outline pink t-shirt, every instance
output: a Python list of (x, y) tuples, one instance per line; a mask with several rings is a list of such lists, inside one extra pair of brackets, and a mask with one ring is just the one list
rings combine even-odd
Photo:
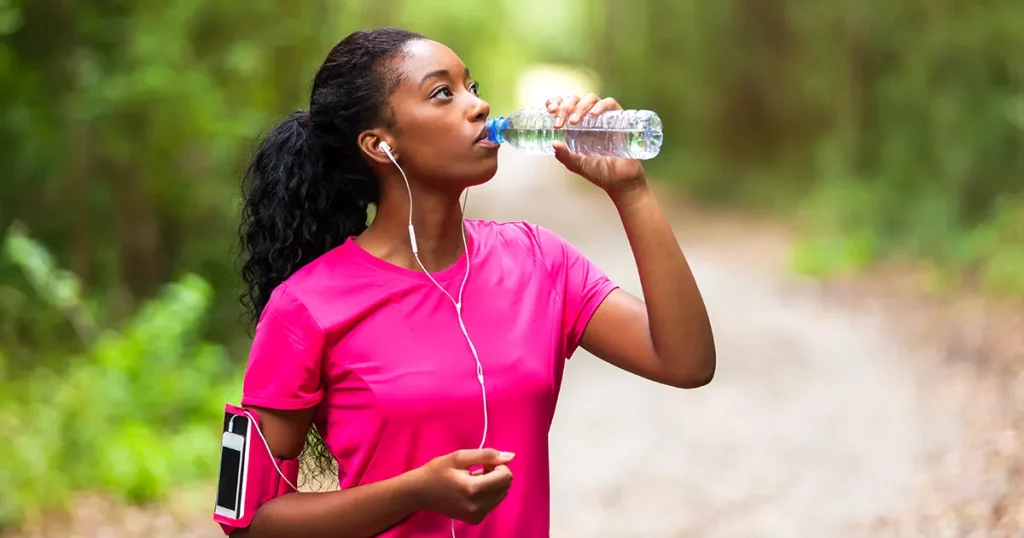
[[(299, 270), (274, 292), (258, 324), (244, 381), (242, 404), (275, 409), (300, 409), (319, 405), (314, 422), (339, 464), (340, 487), (348, 488), (394, 477), (453, 451), (479, 447), (483, 425), (482, 397), (474, 359), (458, 323), (455, 306), (422, 272), (395, 266), (371, 255), (351, 239)], [(576, 350), (585, 327), (600, 303), (616, 286), (595, 265), (555, 233), (531, 224), (466, 220), (471, 273), (464, 292), (463, 319), (478, 352), (485, 374), (489, 412), (488, 447), (517, 454), (509, 466), (515, 478), (507, 497), (479, 526), (456, 522), (457, 538), (539, 538), (549, 536), (550, 506), (548, 434), (559, 391), (564, 362)], [(425, 510), (413, 515), (380, 536), (391, 537), (451, 536), (451, 519)], [(456, 264), (433, 275), (456, 299), (467, 263), (465, 254)]]

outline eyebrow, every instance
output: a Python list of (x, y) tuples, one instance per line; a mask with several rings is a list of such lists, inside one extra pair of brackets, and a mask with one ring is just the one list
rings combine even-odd
[[(421, 86), (429, 79), (433, 77), (450, 77), (450, 72), (446, 69), (438, 69), (440, 70), (435, 70), (428, 73), (421, 79), (420, 86)], [(465, 78), (471, 78), (469, 67), (465, 67)]]

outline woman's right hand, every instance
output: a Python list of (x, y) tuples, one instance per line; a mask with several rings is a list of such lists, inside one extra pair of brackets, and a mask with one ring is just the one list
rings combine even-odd
[[(491, 449), (460, 450), (434, 459), (414, 471), (424, 508), (472, 524), (479, 524), (506, 496), (512, 481), (512, 474), (506, 465), (515, 455)], [(482, 466), (483, 471), (471, 471)]]

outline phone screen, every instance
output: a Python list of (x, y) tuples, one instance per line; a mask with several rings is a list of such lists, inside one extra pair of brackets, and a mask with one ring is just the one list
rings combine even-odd
[(242, 510), (240, 504), (244, 463), (244, 447), (247, 439), (249, 419), (244, 416), (237, 416), (230, 413), (225, 413), (224, 429), (226, 446), (222, 446), (221, 461), (218, 485), (217, 500), (217, 506), (226, 511), (232, 513), (234, 518), (239, 516)]
[(217, 499), (217, 505), (226, 509), (232, 512), (237, 512), (238, 508), (238, 493), (241, 474), (241, 452), (237, 450), (227, 447), (222, 447), (221, 461)]

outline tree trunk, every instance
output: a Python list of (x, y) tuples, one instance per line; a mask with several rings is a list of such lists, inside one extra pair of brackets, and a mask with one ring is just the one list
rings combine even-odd
[(115, 240), (120, 282), (130, 293), (128, 309), (133, 311), (136, 298), (153, 295), (164, 280), (161, 226), (151, 195), (144, 179), (139, 177), (137, 171), (122, 162), (112, 168), (115, 198)]

